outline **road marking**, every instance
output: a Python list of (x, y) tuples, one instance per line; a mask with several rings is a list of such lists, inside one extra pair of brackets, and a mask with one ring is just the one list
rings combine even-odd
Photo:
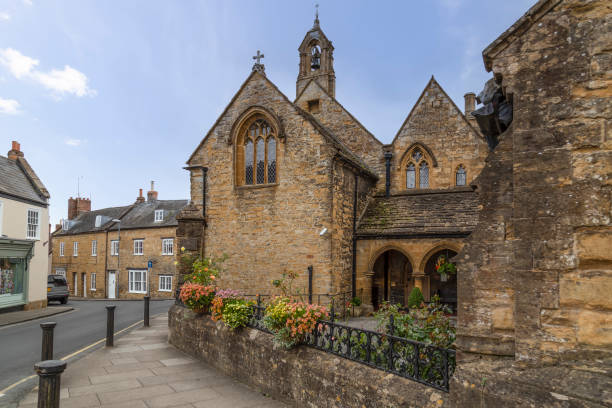
[[(107, 338), (103, 338), (79, 350), (61, 358), (60, 360), (64, 361), (69, 359), (105, 341)], [(0, 391), (0, 398), (6, 395), (7, 392), (13, 388), (33, 378), (37, 377), (37, 375), (30, 375), (30, 376), (23, 378), (20, 380), (1, 390)], [(125, 328), (114, 333), (116, 335), (121, 333), (139, 324), (143, 323), (143, 320), (140, 320)], [(154, 317), (158, 315), (154, 315)]]

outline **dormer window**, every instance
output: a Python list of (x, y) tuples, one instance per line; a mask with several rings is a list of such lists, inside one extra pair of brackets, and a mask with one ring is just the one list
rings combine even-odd
[(97, 228), (101, 227), (102, 221), (102, 217), (101, 215), (97, 215), (95, 219), (95, 227)]
[(154, 222), (162, 222), (164, 218), (164, 210), (155, 210), (154, 217)]

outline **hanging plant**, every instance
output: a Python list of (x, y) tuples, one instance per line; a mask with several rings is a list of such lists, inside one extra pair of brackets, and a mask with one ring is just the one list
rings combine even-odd
[(437, 273), (440, 273), (441, 281), (446, 282), (449, 276), (456, 274), (456, 267), (454, 263), (448, 262), (445, 255), (440, 255), (437, 260), (435, 268)]

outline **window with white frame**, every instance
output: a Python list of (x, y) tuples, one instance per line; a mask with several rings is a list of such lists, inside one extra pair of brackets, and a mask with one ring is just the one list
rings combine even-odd
[(59, 247), (59, 256), (64, 256), (65, 244), (64, 242), (60, 242)]
[(91, 245), (91, 255), (93, 256), (97, 256), (97, 240), (92, 240)]
[(147, 277), (147, 270), (129, 270), (129, 276), (128, 287), (130, 293), (146, 293)]
[(174, 240), (172, 238), (168, 238), (166, 239), (162, 239), (162, 255), (173, 255), (173, 244)]
[(163, 220), (164, 214), (164, 210), (155, 210), (154, 215), (154, 221), (157, 222), (162, 222)]
[(169, 292), (172, 291), (172, 276), (170, 275), (160, 275), (159, 278), (159, 291), (165, 291)]
[(90, 280), (90, 290), (92, 291), (96, 291), (96, 273), (91, 273)]
[(112, 240), (111, 243), (111, 256), (117, 256), (119, 252), (119, 241), (117, 240)]
[(40, 211), (35, 209), (28, 209), (27, 214), (27, 224), (26, 239), (40, 239)]
[(76, 257), (78, 256), (78, 244), (80, 244), (76, 241), (74, 242), (73, 243), (73, 256)]
[(136, 255), (143, 255), (144, 251), (143, 250), (143, 240), (141, 239), (135, 239), (133, 242), (133, 254)]

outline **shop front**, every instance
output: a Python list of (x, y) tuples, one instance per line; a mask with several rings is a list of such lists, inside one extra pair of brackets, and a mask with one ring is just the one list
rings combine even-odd
[(33, 241), (19, 240), (0, 238), (0, 310), (7, 308), (25, 305), (27, 302), (27, 297), (29, 262), (33, 255)]

